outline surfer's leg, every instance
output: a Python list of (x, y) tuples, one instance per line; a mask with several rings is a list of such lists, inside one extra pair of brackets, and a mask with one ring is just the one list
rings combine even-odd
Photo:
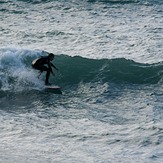
[(45, 85), (48, 85), (49, 83), (50, 69), (48, 67), (41, 65), (32, 66), (36, 69), (39, 70), (40, 70), (41, 74), (43, 71), (46, 71), (46, 76)]
[(49, 83), (50, 69), (48, 67), (44, 66), (42, 66), (41, 68), (40, 66), (40, 70), (43, 71), (41, 72), (46, 71), (46, 76), (45, 85), (48, 85)]
[(51, 69), (48, 69), (46, 75), (45, 85), (48, 85), (49, 83), (50, 70)]

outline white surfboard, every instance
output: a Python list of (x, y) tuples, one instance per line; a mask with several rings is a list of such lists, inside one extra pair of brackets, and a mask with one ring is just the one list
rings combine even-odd
[(45, 90), (50, 92), (58, 94), (62, 94), (61, 89), (61, 87), (54, 85), (47, 85), (46, 87), (45, 85)]

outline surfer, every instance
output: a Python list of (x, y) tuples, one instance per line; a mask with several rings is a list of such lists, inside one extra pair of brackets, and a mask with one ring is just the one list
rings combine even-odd
[[(43, 56), (34, 60), (33, 62), (32, 60), (32, 67), (35, 69), (40, 70), (40, 73), (38, 77), (39, 79), (39, 77), (43, 71), (46, 71), (46, 76), (45, 85), (51, 85), (49, 82), (49, 77), (51, 72), (54, 77), (55, 75), (55, 74), (52, 69), (53, 66), (57, 71), (59, 69), (50, 62), (53, 61), (53, 60), (55, 56), (53, 53), (48, 53), (48, 56)], [(45, 66), (46, 65), (48, 66)]]

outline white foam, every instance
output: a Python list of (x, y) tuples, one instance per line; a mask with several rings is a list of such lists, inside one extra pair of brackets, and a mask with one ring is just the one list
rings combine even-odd
[(12, 89), (19, 91), (26, 89), (38, 88), (39, 90), (43, 85), (43, 81), (37, 78), (37, 72), (32, 69), (31, 64), (32, 60), (38, 56), (42, 55), (42, 51), (36, 50), (31, 50), (11, 48), (2, 48), (4, 49), (0, 49), (0, 70), (1, 70), (0, 74), (1, 90), (5, 91), (6, 90), (14, 90)]

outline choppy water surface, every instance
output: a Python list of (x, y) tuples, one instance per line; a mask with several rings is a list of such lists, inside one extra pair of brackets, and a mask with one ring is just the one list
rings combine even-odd
[[(0, 5), (0, 112), (0, 162), (95, 162), (157, 162), (162, 163), (163, 159), (163, 129), (162, 125), (163, 109), (162, 105), (163, 93), (162, 80), (163, 68), (162, 57), (163, 39), (162, 34), (163, 30), (162, 26), (163, 20), (163, 7), (162, 0), (145, 0), (141, 1), (135, 0), (101, 0), (77, 1), (30, 0), (26, 1), (20, 0), (1, 0)], [(32, 69), (31, 64), (32, 60), (46, 54), (41, 50), (44, 50), (55, 53), (56, 57), (54, 63), (59, 69), (55, 78), (51, 77), (50, 81), (62, 87), (62, 95), (49, 92), (43, 89), (45, 74), (42, 75), (40, 79), (37, 78), (38, 72)]]

